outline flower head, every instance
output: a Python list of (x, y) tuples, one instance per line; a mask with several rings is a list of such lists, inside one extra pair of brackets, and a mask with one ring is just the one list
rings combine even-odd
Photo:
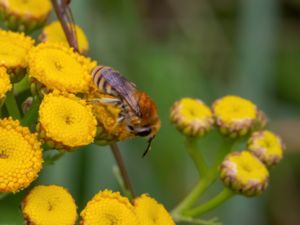
[(29, 51), (34, 45), (34, 41), (30, 36), (26, 36), (22, 33), (18, 33), (9, 31), (5, 31), (0, 29), (0, 66), (5, 67), (8, 73), (11, 77), (11, 80), (14, 81), (20, 80), (25, 73), (26, 68), (28, 64), (27, 56)]
[(80, 99), (72, 94), (63, 94), (58, 92), (54, 92), (45, 96), (40, 106), (39, 113), (39, 122), (38, 129), (40, 132), (40, 137), (50, 145), (54, 145), (58, 149), (70, 149), (90, 144), (93, 141), (96, 134), (96, 120), (92, 112), (91, 106), (87, 105), (86, 101)]
[(213, 113), (215, 117), (217, 125), (218, 125), (222, 133), (230, 135), (231, 137), (235, 137), (239, 135), (244, 135), (250, 131), (254, 126), (257, 121), (257, 107), (250, 101), (237, 96), (225, 96), (215, 101), (212, 107)]
[(31, 51), (29, 55), (29, 76), (34, 79), (41, 83), (49, 89), (52, 90), (57, 90), (64, 91), (72, 93), (85, 92), (88, 90), (89, 85), (91, 81), (91, 77), (89, 73), (91, 69), (95, 63), (85, 57), (75, 53), (72, 49), (61, 44), (53, 43), (42, 43), (36, 47)]
[[(4, 67), (0, 67), (0, 103), (3, 98), (4, 98), (6, 93), (10, 90), (11, 90), (12, 86), (10, 82), (9, 75), (7, 73), (5, 68)], [(0, 105), (1, 107), (1, 102)]]
[(243, 151), (241, 152), (236, 152), (229, 154), (221, 164), (220, 173), (221, 178), (226, 186), (230, 187), (234, 191), (247, 196), (253, 196), (259, 194), (266, 189), (268, 182), (269, 173), (267, 169), (261, 161), (252, 154), (247, 151)]
[(254, 132), (248, 142), (248, 150), (252, 152), (255, 155), (264, 163), (268, 166), (271, 166), (276, 164), (282, 159), (284, 146), (280, 138), (276, 135), (270, 131), (266, 130), (262, 131), (260, 131)]
[(163, 205), (157, 202), (156, 200), (145, 194), (144, 194), (139, 197), (135, 199), (134, 200), (134, 209), (140, 223), (140, 224), (147, 225), (175, 225), (175, 224), (172, 218)]
[[(40, 36), (41, 41), (44, 42), (48, 41), (49, 42), (59, 42), (69, 46), (68, 42), (65, 35), (61, 25), (59, 21), (55, 21), (50, 24), (44, 27), (42, 32)], [(79, 50), (82, 54), (83, 53), (87, 52), (89, 46), (88, 41), (82, 29), (77, 25), (74, 26), (78, 44)]]
[[(121, 109), (119, 106), (114, 105), (110, 104), (105, 104), (97, 101), (92, 104), (94, 114), (96, 118), (98, 123), (98, 127), (97, 134), (95, 140), (96, 143), (105, 145), (113, 142), (127, 139), (134, 136), (127, 128), (125, 121), (118, 122), (118, 120)], [(103, 98), (112, 98), (112, 96), (101, 93), (98, 91), (94, 84), (91, 84), (90, 89), (86, 97), (88, 101), (91, 101)]]
[(22, 202), (22, 212), (24, 217), (28, 224), (37, 225), (73, 225), (76, 223), (77, 217), (76, 205), (74, 200), (69, 192), (64, 188), (60, 186), (52, 185), (47, 186), (43, 185), (40, 185), (33, 188), (25, 197)]
[(197, 99), (188, 98), (184, 98), (176, 102), (175, 102), (171, 110), (171, 120), (182, 133), (189, 136), (201, 136), (207, 132), (212, 126), (214, 122), (211, 110), (201, 100)]
[(119, 192), (113, 192), (108, 190), (104, 190), (95, 195), (88, 203), (84, 209), (81, 213), (81, 225), (105, 225), (109, 224), (120, 225), (139, 225), (137, 218), (134, 212), (134, 209), (127, 198), (121, 196)]
[(40, 143), (37, 138), (35, 134), (30, 133), (29, 129), (24, 127), (20, 126), (19, 122), (9, 118), (7, 119), (1, 119), (0, 122), (0, 192), (16, 192), (28, 186), (37, 176), (42, 167), (42, 151), (40, 147)]
[(44, 1), (36, 0), (0, 0), (0, 9), (2, 13), (7, 26), (9, 29), (23, 31), (27, 31), (27, 32), (31, 31), (42, 24), (46, 19), (51, 11), (52, 7), (50, 0), (42, 0)]

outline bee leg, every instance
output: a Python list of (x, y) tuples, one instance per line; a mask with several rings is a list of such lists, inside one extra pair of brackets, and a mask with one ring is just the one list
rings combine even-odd
[(125, 118), (124, 116), (120, 116), (117, 120), (117, 124), (118, 123), (122, 122)]
[(101, 103), (106, 104), (119, 105), (121, 102), (122, 101), (116, 98), (96, 98), (98, 99), (87, 100), (91, 103)]

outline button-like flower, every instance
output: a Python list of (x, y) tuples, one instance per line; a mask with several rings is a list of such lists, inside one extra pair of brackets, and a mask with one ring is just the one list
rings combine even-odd
[(5, 97), (5, 95), (10, 89), (11, 91), (12, 86), (10, 82), (9, 75), (7, 73), (5, 68), (4, 67), (0, 67), (0, 106), (1, 106)]
[(27, 187), (31, 182), (37, 178), (38, 174), (42, 167), (42, 151), (40, 147), (40, 143), (37, 138), (35, 134), (30, 133), (29, 129), (24, 127), (20, 126), (19, 122), (9, 118), (7, 119), (1, 119), (0, 122), (0, 192), (16, 192)]
[(175, 125), (179, 131), (188, 136), (197, 137), (204, 135), (213, 125), (214, 121), (210, 108), (204, 104), (201, 100), (197, 99), (188, 98), (184, 98), (176, 102), (175, 102), (171, 110), (170, 116), (171, 120)]
[(258, 111), (256, 105), (250, 101), (237, 96), (226, 96), (216, 100), (213, 104), (212, 109), (216, 122), (219, 127), (221, 132), (230, 136), (233, 137), (244, 135), (254, 128), (257, 121), (257, 117)]
[(134, 207), (130, 203), (128, 199), (122, 196), (121, 196), (119, 192), (113, 192), (108, 190), (104, 190), (95, 195), (88, 203), (80, 215), (82, 219), (81, 220), (81, 225), (105, 225), (109, 224), (120, 225), (139, 225), (137, 218), (134, 211)]
[(64, 188), (60, 186), (52, 185), (47, 186), (43, 185), (40, 185), (33, 188), (25, 197), (22, 202), (22, 212), (25, 219), (28, 225), (75, 225), (77, 218), (77, 214), (76, 205), (74, 200), (69, 192)]
[(52, 8), (50, 0), (42, 0), (44, 1), (38, 0), (0, 0), (0, 10), (3, 18), (7, 27), (12, 30), (16, 30), (20, 31), (29, 32), (42, 25), (47, 18)]
[(140, 223), (140, 224), (147, 225), (175, 225), (175, 223), (170, 215), (163, 205), (157, 202), (156, 200), (145, 194), (144, 194), (139, 197), (135, 199), (133, 203), (135, 211), (136, 214)]
[[(66, 44), (64, 45), (69, 46), (68, 42), (66, 38), (65, 34), (59, 21), (55, 21), (50, 24), (44, 27), (42, 32), (40, 36), (40, 40), (43, 42), (56, 42)], [(88, 51), (89, 45), (88, 41), (83, 31), (78, 25), (74, 25), (74, 26), (75, 27), (71, 26), (69, 27), (76, 30), (74, 30), (75, 35), (76, 33), (79, 50), (81, 53), (85, 53)]]
[(13, 32), (9, 31), (5, 31), (0, 29), (0, 65), (6, 68), (9, 75), (10, 75), (13, 82), (17, 82), (22, 78), (26, 71), (26, 67), (28, 66), (28, 52), (32, 48), (34, 44), (34, 40), (30, 37), (26, 36), (22, 33)]
[(268, 166), (271, 166), (276, 164), (282, 159), (284, 146), (280, 138), (272, 132), (271, 131), (265, 130), (266, 131), (262, 131), (254, 132), (248, 142), (248, 150), (250, 151), (259, 158), (262, 162)]
[(66, 47), (65, 45), (56, 43), (42, 43), (36, 47), (31, 50), (29, 56), (29, 76), (43, 85), (50, 90), (55, 90), (64, 91), (72, 93), (87, 92), (91, 79), (90, 71), (96, 64), (94, 62), (87, 58), (74, 52), (72, 48)]
[(235, 152), (228, 155), (224, 160), (221, 165), (220, 170), (220, 175), (223, 183), (234, 191), (247, 196), (254, 196), (259, 194), (265, 190), (267, 186), (268, 182), (269, 173), (267, 169), (263, 163), (254, 155), (247, 151), (240, 152)]
[(56, 91), (56, 92), (46, 95), (45, 96), (40, 106), (39, 113), (39, 120), (38, 129), (41, 138), (51, 146), (60, 149), (70, 150), (70, 149), (90, 144), (93, 141), (96, 134), (96, 128), (97, 122), (92, 112), (92, 108), (84, 100), (80, 99), (72, 94), (62, 94)]

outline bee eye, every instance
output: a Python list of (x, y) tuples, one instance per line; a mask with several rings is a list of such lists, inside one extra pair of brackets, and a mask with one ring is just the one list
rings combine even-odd
[(128, 129), (131, 131), (135, 130), (134, 129), (134, 127), (130, 125), (128, 125)]
[(151, 132), (152, 131), (151, 128), (144, 128), (140, 131), (136, 133), (138, 134), (136, 135), (144, 137), (149, 135)]

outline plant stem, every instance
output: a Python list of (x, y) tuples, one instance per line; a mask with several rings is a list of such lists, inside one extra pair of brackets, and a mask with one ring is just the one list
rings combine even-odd
[(186, 148), (190, 156), (194, 162), (196, 167), (198, 171), (201, 176), (205, 176), (205, 174), (207, 174), (208, 167), (201, 153), (197, 147), (197, 139), (195, 138), (187, 138), (186, 143)]
[(203, 225), (223, 225), (215, 218), (208, 220), (196, 219), (191, 217), (179, 216), (177, 217), (174, 218), (174, 219), (177, 223), (182, 222), (194, 224)]
[(205, 213), (215, 208), (233, 196), (234, 194), (232, 191), (226, 188), (225, 187), (222, 191), (210, 200), (207, 202), (193, 209), (185, 211), (184, 214), (184, 215), (192, 217), (200, 216)]
[(71, 14), (71, 10), (67, 4), (66, 1), (61, 1), (61, 2), (60, 6), (57, 2), (57, 0), (51, 0), (52, 4), (58, 19), (59, 19), (60, 22), (64, 31), (66, 37), (70, 46), (73, 47), (76, 52), (78, 52), (78, 46), (76, 37), (72, 31), (69, 23), (73, 23), (73, 21), (68, 21), (67, 11), (68, 9)]
[(8, 196), (10, 193), (0, 193), (0, 200), (1, 200)]
[(5, 103), (7, 110), (9, 114), (12, 118), (20, 120), (21, 116), (14, 94), (13, 90), (11, 90), (11, 91), (7, 93)]
[(118, 147), (116, 143), (114, 143), (110, 145), (112, 152), (117, 163), (119, 168), (120, 173), (124, 182), (124, 185), (126, 189), (127, 189), (131, 196), (129, 197), (131, 198), (135, 198), (135, 196), (132, 185), (129, 178), (122, 156)]
[(207, 176), (199, 181), (193, 189), (177, 206), (172, 212), (173, 215), (180, 214), (185, 210), (189, 208), (194, 204), (197, 202), (197, 201), (206, 190), (213, 182), (215, 179), (215, 177)]

